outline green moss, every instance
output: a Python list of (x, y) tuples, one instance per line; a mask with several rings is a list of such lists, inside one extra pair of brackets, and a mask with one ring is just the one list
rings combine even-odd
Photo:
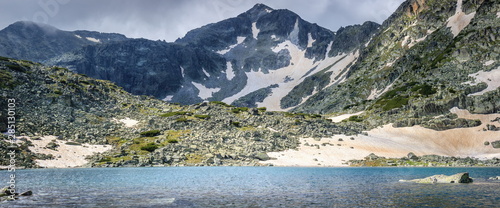
[(170, 112), (159, 115), (161, 117), (169, 117), (179, 115), (186, 115), (190, 113), (191, 112), (180, 111), (176, 111), (178, 112)]
[(216, 104), (221, 105), (227, 107), (234, 107), (234, 106), (227, 104), (221, 101), (212, 101), (209, 103), (214, 104)]
[(141, 136), (146, 137), (151, 137), (155, 136), (160, 135), (160, 130), (151, 130), (149, 131), (145, 131), (140, 133)]
[(385, 105), (383, 106), (383, 110), (386, 111), (391, 110), (397, 108), (399, 108), (408, 104), (409, 98), (406, 96), (399, 96), (399, 95), (389, 100), (383, 100), (385, 101)]
[(157, 144), (153, 143), (149, 143), (147, 144), (146, 145), (141, 147), (141, 150), (148, 151), (148, 152), (152, 152), (158, 148), (160, 147)]
[(350, 116), (348, 119), (348, 121), (358, 122), (362, 122), (364, 120), (363, 117), (355, 115), (354, 116)]
[(245, 112), (248, 111), (249, 108), (247, 107), (238, 107), (233, 109), (230, 111), (237, 114), (241, 112)]
[(205, 120), (210, 118), (210, 115), (194, 115), (194, 117), (200, 119), (204, 119)]
[(7, 64), (6, 66), (11, 69), (15, 71), (17, 71), (24, 72), (23, 68), (19, 65), (17, 64)]
[(69, 142), (67, 142), (64, 144), (71, 145), (80, 146), (81, 144), (82, 143), (67, 141)]
[(241, 126), (241, 122), (239, 122), (231, 121), (231, 125), (235, 126), (236, 127), (240, 127)]
[(177, 117), (176, 122), (188, 122), (189, 120), (189, 119), (185, 117), (180, 117), (182, 118), (178, 118)]
[(179, 143), (179, 140), (175, 138), (170, 138), (165, 141), (168, 143)]
[(9, 71), (5, 70), (0, 70), (0, 88), (11, 88), (15, 86), (15, 82), (13, 77), (11, 73)]
[(423, 84), (421, 85), (417, 85), (412, 88), (411, 89), (412, 92), (417, 92), (422, 95), (426, 96), (434, 94), (437, 92), (433, 87), (427, 84)]
[(3, 61), (9, 61), (9, 58), (0, 56), (0, 60)]

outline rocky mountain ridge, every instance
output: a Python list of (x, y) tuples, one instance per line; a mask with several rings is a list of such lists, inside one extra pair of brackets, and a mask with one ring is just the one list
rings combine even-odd
[[(359, 118), (374, 126), (393, 122), (398, 126), (410, 126), (419, 124), (428, 126), (437, 121), (436, 116), (442, 115), (449, 116), (448, 111), (455, 106), (472, 112), (485, 114), (498, 112), (500, 103), (496, 98), (499, 94), (498, 82), (494, 81), (498, 75), (499, 54), (498, 47), (499, 18), (498, 13), (500, 5), (494, 1), (428, 1), (413, 0), (404, 2), (393, 15), (383, 23), (381, 28), (361, 54), (359, 59), (351, 68), (344, 83), (332, 86), (313, 96), (295, 110), (299, 112), (322, 113), (354, 112), (365, 111)], [(446, 123), (451, 123), (450, 119), (444, 119)]]
[[(35, 52), (21, 51), (0, 53), (4, 56), (39, 61), (49, 65), (58, 65), (95, 78), (110, 80), (116, 83), (127, 91), (139, 95), (152, 95), (163, 100), (185, 104), (193, 104), (205, 101), (221, 101), (247, 107), (266, 107), (273, 110), (287, 110), (299, 104), (308, 97), (322, 89), (325, 85), (306, 86), (307, 90), (293, 90), (314, 75), (321, 76), (325, 74), (330, 77), (322, 77), (323, 83), (330, 85), (343, 79), (346, 66), (352, 63), (358, 55), (357, 51), (366, 43), (380, 25), (372, 22), (342, 28), (334, 32), (303, 20), (297, 14), (285, 9), (275, 10), (263, 4), (258, 4), (249, 10), (235, 17), (195, 29), (173, 43), (140, 39), (123, 39), (104, 41), (100, 44), (90, 41), (103, 40), (88, 34), (65, 32), (50, 28), (60, 34), (59, 39), (75, 42), (62, 49), (56, 43), (52, 49), (45, 42), (58, 42), (50, 39), (42, 41), (42, 46), (58, 52), (44, 54), (43, 60), (39, 55), (32, 58), (38, 47), (35, 43), (18, 41), (7, 38), (6, 48), (20, 48), (16, 46), (35, 45)], [(12, 27), (22, 23), (17, 23), (5, 29), (14, 37)], [(34, 31), (48, 26), (34, 26)], [(52, 37), (42, 32), (43, 36)]]

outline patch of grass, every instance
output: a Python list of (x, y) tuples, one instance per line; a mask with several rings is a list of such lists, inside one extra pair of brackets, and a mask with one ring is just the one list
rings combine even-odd
[(234, 106), (227, 104), (221, 101), (211, 101), (208, 103), (221, 105), (223, 106), (228, 107), (234, 107)]
[(350, 116), (348, 119), (348, 121), (358, 122), (362, 122), (364, 120), (363, 117), (355, 115), (354, 116)]
[(146, 137), (152, 137), (160, 135), (160, 130), (152, 130), (148, 131), (145, 131), (140, 133), (141, 136)]
[(232, 112), (237, 114), (241, 112), (245, 112), (248, 111), (249, 108), (247, 107), (239, 107), (235, 108), (231, 110)]
[(0, 60), (3, 61), (9, 61), (9, 58), (0, 56)]
[(156, 144), (152, 142), (153, 143), (149, 143), (144, 146), (143, 145), (140, 149), (145, 151), (152, 152), (158, 148), (160, 147)]
[(15, 84), (14, 79), (12, 75), (9, 71), (5, 70), (0, 70), (0, 88), (11, 88), (15, 86)]
[(179, 143), (179, 140), (175, 138), (170, 138), (165, 141), (170, 144), (171, 143)]
[(246, 126), (242, 127), (238, 130), (247, 131), (254, 131), (257, 129), (255, 127), (251, 126)]
[(267, 110), (267, 108), (265, 107), (260, 107), (256, 109), (261, 112), (266, 112)]
[(202, 155), (196, 154), (189, 154), (187, 155), (186, 156), (186, 163), (191, 164), (197, 164), (202, 162), (204, 158)]
[(64, 144), (71, 145), (80, 146), (81, 144), (81, 143), (69, 141)]
[(175, 112), (170, 112), (159, 115), (161, 117), (169, 117), (179, 115), (186, 115), (190, 113), (191, 112), (182, 111), (179, 111)]
[(205, 120), (210, 118), (210, 115), (194, 115), (194, 117), (200, 119), (204, 119)]
[(177, 117), (176, 122), (188, 122), (189, 120), (189, 119), (185, 117), (180, 117), (182, 118), (178, 118)]
[(412, 88), (411, 89), (412, 92), (417, 92), (422, 95), (428, 96), (429, 95), (435, 94), (437, 91), (431, 86), (427, 84), (423, 84), (421, 85), (417, 85)]
[(381, 108), (385, 111), (391, 110), (393, 109), (402, 107), (408, 104), (409, 100), (408, 96), (398, 96), (400, 95), (388, 100), (382, 100), (382, 103), (385, 105)]
[(19, 65), (17, 64), (7, 64), (6, 66), (11, 69), (15, 71), (24, 72), (23, 68)]
[(231, 121), (231, 125), (235, 126), (236, 127), (240, 127), (241, 126), (241, 122), (239, 122)]

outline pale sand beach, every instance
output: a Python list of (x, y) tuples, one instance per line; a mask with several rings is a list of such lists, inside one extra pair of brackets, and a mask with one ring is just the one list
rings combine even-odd
[[(51, 168), (65, 168), (76, 167), (83, 166), (89, 162), (85, 159), (88, 156), (93, 155), (97, 153), (101, 153), (112, 149), (111, 145), (92, 145), (88, 144), (74, 145), (69, 145), (65, 143), (68, 141), (59, 140), (54, 136), (45, 136), (40, 138), (40, 140), (34, 140), (28, 137), (24, 137), (31, 141), (34, 146), (30, 146), (29, 148), (33, 153), (51, 154), (56, 157), (55, 159), (49, 160), (36, 160), (36, 164), (42, 167)], [(47, 144), (53, 140), (57, 140), (54, 142), (60, 146), (54, 150), (46, 148)]]
[(495, 149), (490, 145), (487, 146), (483, 143), (487, 141), (491, 142), (500, 139), (500, 131), (483, 131), (487, 124), (494, 124), (499, 125), (499, 123), (490, 121), (500, 116), (500, 114), (471, 114), (466, 110), (462, 110), (454, 108), (449, 111), (456, 114), (461, 118), (474, 119), (478, 119), (482, 121), (482, 125), (476, 127), (466, 128), (461, 128), (439, 131), (429, 129), (419, 126), (395, 128), (390, 124), (366, 132), (369, 136), (361, 135), (354, 136), (336, 135), (330, 138), (323, 138), (319, 141), (309, 138), (304, 138), (300, 139), (301, 144), (297, 150), (288, 150), (281, 152), (274, 152), (268, 153), (269, 156), (277, 159), (260, 162), (264, 164), (272, 164), (276, 166), (310, 166), (314, 167), (329, 166), (347, 166), (346, 161), (354, 159), (362, 159), (371, 153), (381, 156), (388, 157), (404, 157), (410, 152), (420, 155), (425, 155), (434, 154), (446, 156), (466, 157), (468, 156), (483, 159), (496, 157), (500, 157), (500, 149)]

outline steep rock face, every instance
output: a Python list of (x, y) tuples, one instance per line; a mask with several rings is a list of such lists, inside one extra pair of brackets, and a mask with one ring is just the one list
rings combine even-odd
[(200, 102), (203, 100), (199, 98), (198, 99), (196, 89), (193, 83), (201, 83), (211, 75), (222, 77), (218, 69), (223, 67), (225, 62), (222, 58), (215, 54), (200, 48), (196, 48), (158, 41), (153, 41), (142, 39), (135, 39), (130, 40), (99, 45), (90, 45), (76, 51), (62, 55), (51, 60), (47, 63), (52, 64), (64, 63), (64, 65), (81, 73), (96, 78), (109, 80), (119, 84), (127, 91), (139, 95), (152, 95), (159, 98), (164, 98), (179, 91), (183, 92), (181, 97), (177, 100), (184, 103), (189, 102)]
[[(288, 109), (299, 104), (313, 93), (309, 90), (305, 93), (300, 93), (281, 101), (285, 96), (309, 77), (320, 72), (329, 73), (330, 77), (324, 79), (327, 85), (341, 80), (345, 76), (346, 66), (356, 60), (357, 55), (356, 51), (368, 41), (379, 25), (371, 22), (359, 25), (342, 28), (336, 33), (301, 19), (297, 14), (287, 10), (274, 10), (262, 4), (257, 4), (251, 9), (235, 17), (190, 31), (186, 36), (171, 43), (165, 43), (146, 40), (133, 40), (87, 46), (83, 49), (64, 54), (48, 61), (49, 64), (66, 66), (75, 71), (97, 78), (112, 80), (129, 92), (154, 96), (167, 101), (189, 104), (215, 100), (250, 107), (264, 106), (274, 110)], [(315, 94), (326, 85), (316, 86)], [(147, 51), (144, 47), (139, 50), (144, 45), (151, 45)]]
[(100, 43), (104, 43), (114, 41), (118, 41), (128, 39), (124, 36), (119, 34), (99, 33), (100, 32), (81, 31), (69, 32), (60, 30), (51, 26), (38, 23), (28, 22), (17, 22), (0, 31), (0, 56), (6, 56), (14, 58), (23, 59), (41, 62), (58, 55), (68, 52), (86, 45), (92, 45)]
[[(423, 1), (411, 0), (402, 4), (394, 14), (385, 23), (364, 51), (362, 50), (358, 61), (351, 67), (346, 82), (328, 87), (294, 110), (318, 113), (327, 113), (350, 110), (355, 111), (368, 110), (365, 117), (373, 124), (383, 122), (400, 122), (406, 125), (424, 124), (440, 114), (445, 114), (453, 107), (465, 108), (478, 113), (497, 113), (500, 105), (498, 99), (494, 99), (499, 93), (498, 85), (483, 76), (498, 77), (499, 55), (498, 43), (499, 21), (498, 17), (499, 3), (492, 1)], [(374, 117), (384, 118), (378, 122)]]

